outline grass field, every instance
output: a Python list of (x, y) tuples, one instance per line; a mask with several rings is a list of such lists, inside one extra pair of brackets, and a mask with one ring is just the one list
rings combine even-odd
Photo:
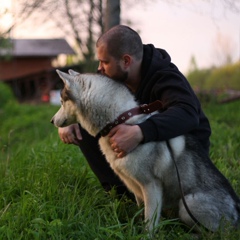
[[(49, 122), (58, 107), (46, 105), (20, 105), (11, 101), (0, 107), (0, 235), (0, 239), (9, 239), (13, 240), (22, 239), (26, 240), (41, 239), (78, 239), (82, 240), (103, 239), (121, 239), (128, 240), (147, 239), (147, 234), (143, 231), (144, 227), (141, 220), (142, 210), (137, 208), (135, 203), (125, 198), (120, 200), (114, 197), (114, 193), (106, 195), (89, 168), (79, 149), (72, 145), (65, 145), (59, 141), (56, 129)], [(212, 144), (211, 151), (212, 160), (230, 181), (240, 196), (240, 101), (224, 105), (209, 104), (203, 107), (210, 120), (213, 132), (211, 139)], [(185, 228), (176, 220), (169, 220), (163, 219), (159, 225), (159, 229), (154, 239), (195, 239), (190, 230)], [(203, 232), (200, 239), (240, 239), (240, 230), (236, 231), (228, 228), (215, 233)]]

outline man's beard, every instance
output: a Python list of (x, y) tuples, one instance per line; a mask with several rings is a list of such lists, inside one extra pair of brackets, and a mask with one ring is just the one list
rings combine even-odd
[(111, 78), (117, 82), (124, 83), (122, 84), (126, 83), (126, 81), (128, 77), (128, 72), (122, 72), (121, 75), (115, 76), (114, 76)]
[(97, 73), (100, 74), (104, 75), (112, 79), (117, 82), (124, 83), (122, 84), (126, 83), (126, 81), (128, 77), (128, 72), (127, 72), (122, 71), (122, 70), (119, 65), (118, 69), (118, 73), (112, 76), (110, 76), (107, 74), (101, 72), (101, 70), (98, 70)]
[(118, 66), (117, 74), (116, 75), (111, 77), (111, 78), (117, 82), (124, 83), (122, 84), (126, 83), (126, 81), (128, 78), (128, 72), (122, 70), (120, 66)]

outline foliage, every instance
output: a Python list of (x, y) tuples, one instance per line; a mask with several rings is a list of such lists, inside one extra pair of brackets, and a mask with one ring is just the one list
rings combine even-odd
[(190, 71), (187, 76), (188, 80), (198, 96), (201, 101), (206, 101), (225, 102), (232, 101), (240, 98), (240, 62), (236, 62), (235, 64), (229, 64), (218, 68), (200, 69), (195, 68)]
[[(16, 240), (59, 239), (126, 239), (131, 240), (148, 239), (142, 220), (142, 209), (138, 209), (135, 203), (126, 198), (117, 199), (113, 190), (109, 195), (104, 192), (96, 178), (90, 170), (78, 147), (70, 145), (65, 145), (59, 140), (56, 129), (51, 125), (49, 121), (58, 108), (57, 106), (41, 105), (21, 105), (12, 101), (7, 101), (1, 106), (0, 117), (1, 121), (0, 130), (0, 239)], [(240, 121), (239, 102), (226, 105), (205, 105), (204, 108), (210, 120), (213, 129), (211, 155), (214, 162), (229, 179), (236, 191), (240, 194), (240, 167), (240, 151), (239, 147), (240, 137)], [(169, 220), (163, 219), (160, 223), (154, 239), (195, 239), (190, 230), (186, 228), (176, 220)], [(226, 230), (214, 233), (202, 232), (201, 239), (240, 239), (240, 232), (226, 227)]]
[(205, 83), (205, 88), (208, 89), (231, 89), (240, 90), (240, 62), (236, 62), (238, 63), (222, 66), (224, 67), (213, 69), (213, 70)]
[(12, 57), (11, 53), (12, 47), (12, 42), (9, 40), (11, 39), (5, 38), (0, 34), (0, 61), (2, 60), (6, 60), (6, 61), (11, 59)]
[(86, 72), (84, 73), (91, 72), (97, 72), (97, 70), (99, 63), (98, 61), (82, 61), (84, 62), (80, 62), (79, 65), (82, 70), (82, 72)]
[(215, 89), (216, 90), (221, 90), (230, 89), (239, 90), (240, 92), (240, 62), (236, 62), (235, 64), (224, 65), (224, 66), (217, 68), (204, 69), (200, 70), (199, 69), (195, 69), (189, 73), (187, 77), (191, 85), (192, 85), (194, 89), (199, 90), (207, 90), (207, 91)]
[(0, 109), (8, 102), (13, 101), (14, 103), (15, 99), (12, 91), (8, 85), (2, 82), (0, 82)]

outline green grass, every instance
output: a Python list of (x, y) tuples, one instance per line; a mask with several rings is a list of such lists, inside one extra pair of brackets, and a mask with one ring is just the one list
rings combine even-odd
[[(21, 105), (10, 101), (0, 108), (0, 212), (0, 239), (9, 239), (13, 240), (20, 239), (28, 240), (39, 239), (84, 239), (88, 240), (97, 239), (125, 239), (129, 240), (148, 239), (142, 221), (143, 210), (137, 208), (135, 203), (125, 198), (119, 200), (112, 194), (106, 194), (102, 189), (98, 181), (89, 168), (78, 147), (71, 145), (65, 145), (59, 140), (56, 129), (49, 122), (58, 107), (46, 105)], [(212, 160), (231, 182), (235, 190), (240, 194), (239, 182), (240, 178), (240, 150), (239, 146), (240, 140), (240, 101), (231, 104), (221, 105), (207, 105), (203, 107), (211, 122), (213, 132), (211, 140), (212, 144), (211, 151)], [(159, 230), (154, 239), (194, 239), (193, 235), (176, 220), (162, 220), (159, 226)], [(240, 232), (226, 229), (215, 233), (202, 232), (202, 239), (240, 239)]]

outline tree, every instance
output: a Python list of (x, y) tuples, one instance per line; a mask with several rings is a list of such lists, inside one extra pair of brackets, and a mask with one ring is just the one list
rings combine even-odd
[(102, 19), (103, 13), (103, 4), (102, 0), (57, 0), (59, 1), (51, 0), (17, 0), (17, 4), (16, 11), (11, 13), (15, 20), (9, 30), (24, 23), (29, 22), (39, 25), (45, 24), (50, 21), (55, 27), (54, 31), (57, 29), (63, 32), (64, 36), (67, 38), (75, 40), (74, 47), (80, 57), (85, 60), (94, 60), (94, 47), (96, 38), (103, 32), (103, 23)]
[(57, 0), (59, 1), (51, 0), (17, 0), (17, 8), (15, 13), (11, 12), (12, 16), (15, 21), (10, 28), (6, 31), (10, 32), (12, 28), (13, 28), (27, 22), (31, 22), (37, 25), (45, 24), (50, 21), (68, 38), (75, 40), (75, 49), (80, 57), (84, 60), (94, 60), (95, 54), (94, 48), (96, 40), (103, 32), (105, 30), (115, 25), (120, 23), (120, 0)]
[(189, 72), (193, 72), (197, 70), (198, 70), (198, 68), (196, 60), (194, 56), (192, 56), (190, 61)]
[[(63, 32), (64, 36), (67, 38), (75, 40), (75, 48), (81, 58), (87, 60), (94, 60), (94, 48), (96, 39), (106, 30), (115, 25), (120, 23), (120, 3), (123, 2), (131, 7), (135, 6), (135, 2), (115, 0), (14, 0), (15, 6), (10, 14), (12, 15), (13, 23), (5, 32), (9, 33), (15, 26), (19, 26), (23, 23), (29, 22), (37, 26), (46, 24), (50, 22), (54, 24), (55, 28)], [(228, 9), (233, 12), (240, 13), (240, 5), (239, 1), (233, 0), (218, 0)], [(161, 0), (172, 4), (176, 3), (184, 7), (185, 1), (181, 0)], [(6, 14), (0, 10), (0, 19), (2, 14)], [(211, 0), (201, 0), (209, 2), (211, 5)], [(139, 1), (139, 3), (145, 3), (148, 1)], [(0, 36), (1, 34), (1, 21), (0, 23)]]
[(214, 41), (213, 46), (213, 57), (217, 59), (219, 65), (221, 66), (229, 64), (231, 64), (233, 60), (232, 57), (234, 53), (235, 50), (234, 45), (235, 45), (232, 40), (232, 39), (219, 33)]
[(120, 0), (107, 0), (106, 7), (105, 15), (104, 28), (105, 31), (111, 28), (116, 25), (119, 25), (120, 23)]

